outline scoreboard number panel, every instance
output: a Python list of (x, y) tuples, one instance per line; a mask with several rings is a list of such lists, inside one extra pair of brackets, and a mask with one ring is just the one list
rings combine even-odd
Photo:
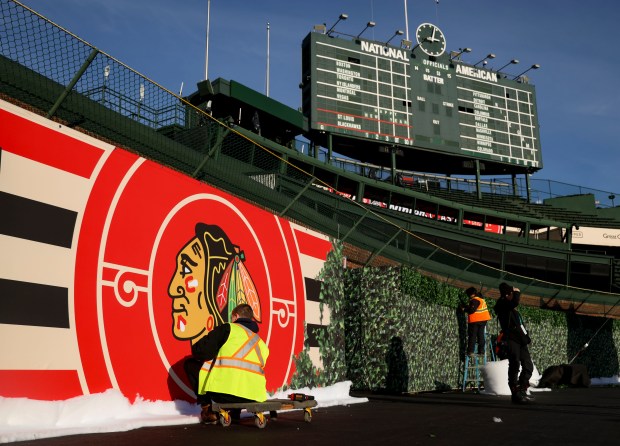
[[(446, 40), (442, 30), (429, 23), (422, 23), (416, 31), (417, 44), (411, 50), (357, 38), (349, 39), (331, 37), (321, 33), (311, 32), (303, 41), (304, 71), (309, 81), (309, 88), (303, 88), (304, 114), (308, 117), (311, 130), (368, 140), (409, 149), (421, 149), (446, 153), (470, 159), (474, 158), (529, 167), (536, 169), (542, 168), (542, 161), (534, 87), (528, 83), (507, 78), (503, 73), (466, 64), (446, 51)], [(412, 150), (404, 150), (405, 156), (414, 156)]]
[(457, 90), (461, 139), (460, 141), (461, 149), (475, 156), (485, 156), (489, 159), (496, 159), (513, 164), (535, 167), (541, 167), (540, 145), (534, 91), (532, 86), (500, 78), (494, 72), (490, 79), (483, 79), (457, 74)]
[[(383, 47), (376, 43), (364, 42), (360, 45), (318, 34), (310, 34), (314, 38), (312, 55), (311, 120), (313, 129), (385, 142), (406, 145), (412, 145), (410, 82), (410, 64), (405, 50)], [(383, 55), (384, 50), (395, 57), (388, 57)]]

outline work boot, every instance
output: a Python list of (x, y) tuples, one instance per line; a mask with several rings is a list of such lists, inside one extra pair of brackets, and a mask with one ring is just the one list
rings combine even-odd
[(210, 404), (209, 404), (202, 406), (201, 414), (200, 415), (201, 423), (206, 424), (216, 424), (218, 421), (218, 413), (213, 411)]
[(519, 385), (517, 386), (517, 390), (522, 393), (523, 397), (527, 402), (531, 402), (535, 401), (535, 397), (532, 395), (528, 393), (529, 384), (524, 384), (526, 385)]
[(525, 398), (523, 394), (520, 392), (513, 392), (511, 396), (511, 402), (515, 404), (527, 404), (528, 402)]
[(523, 391), (517, 386), (513, 387), (511, 387), (511, 402), (515, 404), (526, 404), (529, 402), (526, 397), (526, 393)]

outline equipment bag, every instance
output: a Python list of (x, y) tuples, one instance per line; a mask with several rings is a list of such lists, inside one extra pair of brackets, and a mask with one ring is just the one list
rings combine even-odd
[(495, 344), (495, 353), (497, 358), (503, 360), (508, 358), (508, 345), (506, 337), (504, 332), (500, 331), (499, 335), (497, 337)]

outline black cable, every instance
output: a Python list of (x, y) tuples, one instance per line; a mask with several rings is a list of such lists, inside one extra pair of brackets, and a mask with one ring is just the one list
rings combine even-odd
[(575, 359), (587, 349), (590, 343), (603, 327), (609, 320), (611, 320), (612, 319), (608, 318), (600, 326), (594, 334), (581, 348), (576, 354), (569, 362), (569, 366)]

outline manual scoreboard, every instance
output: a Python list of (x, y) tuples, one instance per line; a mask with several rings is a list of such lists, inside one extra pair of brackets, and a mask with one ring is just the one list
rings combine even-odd
[[(405, 157), (408, 152), (405, 148), (430, 150), (466, 158), (477, 158), (538, 169), (542, 167), (534, 87), (521, 78), (514, 80), (499, 72), (466, 64), (459, 60), (453, 60), (445, 51), (445, 40), (439, 29), (427, 23), (418, 28), (418, 44), (409, 50), (359, 38), (347, 40), (312, 31), (303, 42), (303, 110), (309, 120), (311, 130), (341, 137), (358, 138), (404, 149)], [(359, 159), (365, 159), (364, 153), (359, 153)], [(367, 144), (359, 146), (369, 151)]]

